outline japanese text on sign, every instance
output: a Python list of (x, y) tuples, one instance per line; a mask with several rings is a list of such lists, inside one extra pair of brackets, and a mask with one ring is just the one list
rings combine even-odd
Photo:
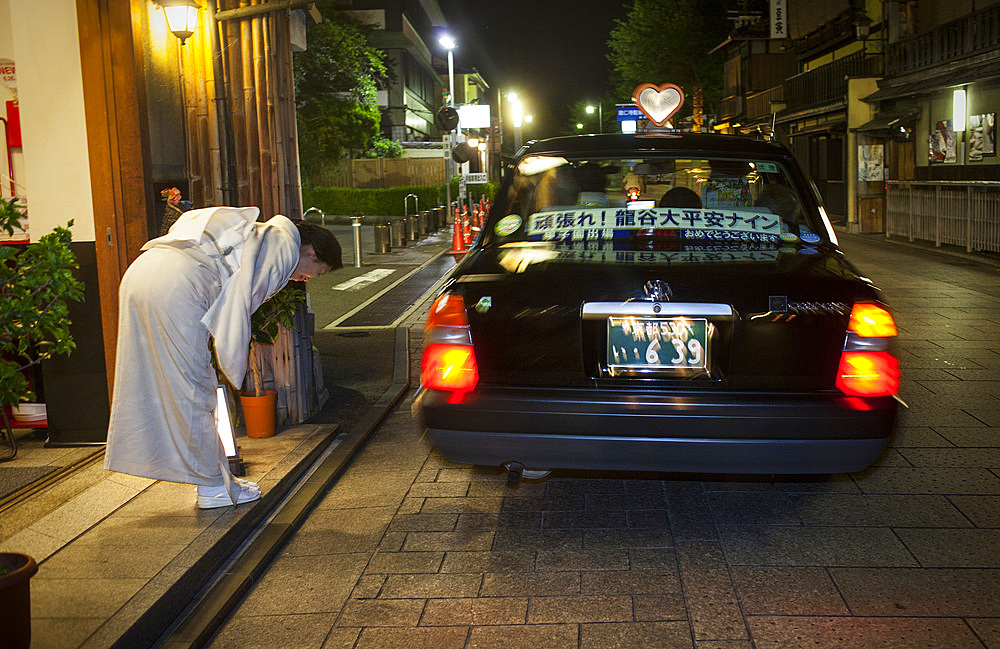
[(585, 208), (573, 210), (534, 213), (530, 218), (527, 233), (531, 239), (554, 240), (581, 240), (627, 236), (634, 230), (676, 230), (680, 238), (752, 241), (769, 241), (779, 236), (781, 231), (778, 215), (745, 210), (734, 210), (667, 208), (630, 209), (618, 208)]

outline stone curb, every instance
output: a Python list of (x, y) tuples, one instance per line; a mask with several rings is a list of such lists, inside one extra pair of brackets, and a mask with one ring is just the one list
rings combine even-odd
[(408, 328), (401, 326), (396, 328), (393, 383), (380, 399), (314, 470), (292, 487), (290, 495), (248, 545), (220, 570), (221, 575), (208, 590), (192, 604), (159, 646), (165, 649), (197, 649), (205, 645), (266, 570), (288, 540), (302, 524), (315, 506), (351, 463), (356, 453), (366, 444), (386, 416), (409, 390), (409, 351)]

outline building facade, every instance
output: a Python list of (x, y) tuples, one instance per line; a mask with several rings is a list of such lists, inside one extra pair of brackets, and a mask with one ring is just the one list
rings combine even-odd
[(303, 33), (307, 12), (294, 10), (296, 3), (266, 4), (227, 0), (203, 3), (197, 11), (193, 31), (182, 40), (168, 29), (163, 7), (153, 0), (0, 0), (0, 59), (8, 60), (4, 125), (19, 127), (16, 142), (9, 139), (3, 178), (4, 196), (16, 195), (28, 205), (28, 236), (32, 241), (72, 219), (73, 247), (87, 291), (85, 300), (71, 316), (77, 349), (67, 360), (43, 369), (50, 434), (62, 427), (73, 441), (103, 441), (113, 380), (117, 335), (118, 287), (125, 270), (147, 240), (159, 234), (165, 206), (159, 191), (175, 186), (194, 207), (221, 205), (257, 205), (264, 219), (279, 213), (295, 218), (302, 215), (291, 66), (294, 35)]
[(349, 16), (375, 28), (376, 32), (372, 45), (385, 52), (391, 79), (387, 89), (379, 92), (379, 102), (382, 112), (382, 136), (400, 142), (428, 141), (439, 137), (434, 121), (435, 108), (441, 105), (441, 92), (445, 88), (435, 67), (435, 58), (440, 50), (437, 35), (445, 27), (445, 20), (437, 0), (345, 0), (338, 4)]
[[(1000, 2), (990, 0), (771, 0), (771, 14), (734, 30), (731, 38), (721, 45), (729, 55), (724, 71), (725, 96), (714, 128), (723, 132), (758, 133), (785, 141), (812, 178), (832, 219), (857, 232), (887, 232), (894, 183), (905, 181), (987, 183), (998, 180), (993, 132), (1000, 75)], [(775, 6), (781, 6), (785, 20), (779, 35), (775, 33)], [(962, 116), (955, 116), (957, 102), (961, 102)]]

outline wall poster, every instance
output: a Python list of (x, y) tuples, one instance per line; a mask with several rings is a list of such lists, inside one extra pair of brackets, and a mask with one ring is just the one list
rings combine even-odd
[(874, 144), (872, 145), (862, 145), (858, 147), (858, 180), (863, 181), (884, 181), (883, 163), (884, 157), (884, 145), (880, 144)]
[(996, 156), (995, 139), (995, 113), (969, 115), (968, 135), (969, 139), (969, 161), (979, 161), (985, 156)]
[(936, 122), (936, 127), (929, 137), (929, 155), (928, 159), (930, 163), (952, 163), (956, 162), (956, 137), (953, 127), (953, 121), (949, 119)]

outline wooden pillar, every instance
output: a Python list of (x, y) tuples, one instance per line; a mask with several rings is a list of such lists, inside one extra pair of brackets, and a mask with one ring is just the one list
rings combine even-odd
[(149, 139), (142, 61), (140, 24), (136, 16), (146, 8), (143, 0), (76, 0), (81, 52), (83, 90), (90, 164), (101, 316), (109, 395), (113, 385), (117, 336), (118, 288), (121, 278), (130, 262), (136, 258), (151, 233), (154, 201), (150, 183)]

